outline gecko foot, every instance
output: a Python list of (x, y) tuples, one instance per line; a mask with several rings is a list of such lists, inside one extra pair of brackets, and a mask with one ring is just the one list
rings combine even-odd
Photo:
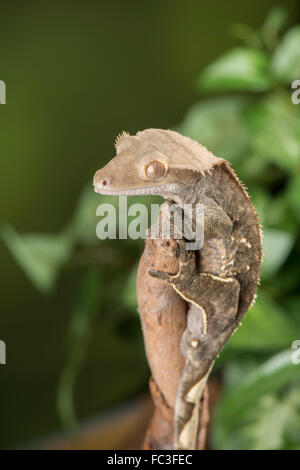
[(179, 271), (175, 274), (170, 274), (166, 272), (158, 270), (150, 270), (148, 271), (151, 276), (175, 285), (183, 279), (187, 282), (192, 276), (197, 275), (195, 260), (195, 252), (186, 249), (186, 245), (185, 241), (181, 239), (176, 241), (177, 248), (176, 249), (176, 256), (179, 261)]

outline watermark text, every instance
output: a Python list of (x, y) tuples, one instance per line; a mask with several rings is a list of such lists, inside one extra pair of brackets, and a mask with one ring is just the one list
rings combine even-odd
[[(148, 237), (155, 239), (161, 238), (168, 239), (170, 238), (179, 239), (185, 238), (187, 240), (186, 247), (189, 250), (197, 250), (203, 248), (204, 238), (204, 204), (185, 204), (181, 207), (179, 204), (175, 204), (164, 203), (163, 205), (155, 204), (151, 204), (150, 213), (149, 218), (148, 207), (141, 203), (137, 203), (133, 204), (128, 207), (127, 200), (127, 196), (119, 196), (118, 216), (116, 208), (113, 204), (107, 203), (100, 204), (97, 208), (96, 215), (102, 218), (97, 224), (96, 231), (97, 237), (102, 240), (109, 239), (145, 239)], [(148, 228), (149, 222), (150, 218), (150, 229)]]
[(292, 342), (291, 348), (294, 350), (291, 355), (291, 362), (296, 365), (300, 364), (300, 340), (296, 340)]
[(291, 100), (293, 104), (299, 104), (300, 102), (300, 80), (294, 80), (291, 85), (291, 88), (296, 90), (292, 93), (291, 97)]
[(6, 104), (6, 85), (4, 81), (2, 80), (0, 80), (0, 104)]
[(6, 363), (6, 345), (4, 341), (2, 340), (0, 340), (0, 365), (5, 365)]

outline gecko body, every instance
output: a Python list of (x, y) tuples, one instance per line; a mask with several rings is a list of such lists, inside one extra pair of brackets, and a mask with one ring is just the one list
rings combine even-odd
[(171, 275), (166, 272), (149, 270), (149, 274), (171, 285), (176, 293), (182, 297), (187, 304), (187, 322), (180, 346), (185, 362), (177, 394), (174, 415), (174, 449), (197, 449), (197, 440), (201, 398), (204, 387), (215, 359), (239, 324), (241, 319), (254, 300), (260, 273), (261, 257), (261, 232), (256, 213), (245, 188), (235, 174), (226, 160), (216, 157), (199, 143), (170, 130), (148, 129), (137, 133), (134, 137), (124, 132), (116, 141), (117, 155), (103, 168), (97, 171), (94, 178), (94, 187), (96, 192), (113, 195), (155, 194), (163, 196), (169, 203), (173, 203), (182, 208), (187, 204), (202, 204), (204, 208), (204, 243), (200, 250), (187, 250), (185, 240), (178, 240), (178, 255), (180, 266), (178, 273)]

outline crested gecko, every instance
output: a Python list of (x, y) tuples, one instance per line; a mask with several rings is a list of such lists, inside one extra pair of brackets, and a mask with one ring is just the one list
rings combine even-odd
[(166, 204), (174, 204), (181, 209), (187, 204), (202, 204), (204, 208), (204, 244), (199, 250), (187, 249), (187, 239), (178, 239), (178, 255), (180, 266), (178, 273), (172, 275), (162, 271), (149, 270), (149, 274), (172, 286), (176, 293), (184, 299), (188, 306), (186, 328), (182, 337), (180, 347), (185, 363), (177, 393), (174, 412), (174, 449), (195, 449), (197, 445), (200, 405), (204, 387), (215, 360), (229, 338), (237, 328), (243, 316), (254, 301), (259, 280), (262, 253), (261, 242), (261, 230), (256, 213), (245, 188), (225, 159), (217, 157), (197, 142), (174, 131), (157, 129), (147, 129), (132, 136), (124, 132), (116, 140), (117, 155), (103, 168), (96, 172), (94, 178), (94, 188), (97, 193), (111, 195), (159, 195), (168, 200), (162, 207), (162, 215)]

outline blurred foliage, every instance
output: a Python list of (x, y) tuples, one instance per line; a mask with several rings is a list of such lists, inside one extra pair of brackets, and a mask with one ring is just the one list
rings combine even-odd
[[(245, 42), (244, 46), (231, 50), (203, 70), (197, 82), (201, 91), (206, 93), (213, 92), (215, 96), (194, 105), (177, 130), (201, 142), (216, 154), (229, 160), (247, 187), (259, 214), (263, 229), (263, 244), (264, 258), (261, 283), (256, 303), (247, 314), (242, 325), (231, 339), (218, 360), (216, 367), (222, 367), (224, 378), (224, 393), (214, 417), (212, 443), (214, 449), (273, 449), (300, 448), (300, 366), (292, 364), (290, 347), (293, 341), (300, 336), (300, 312), (297, 291), (300, 279), (299, 209), (300, 201), (300, 107), (291, 102), (291, 82), (300, 76), (300, 26), (294, 26), (280, 38), (279, 34), (286, 21), (286, 11), (276, 7), (270, 13), (260, 30), (255, 32), (245, 25), (237, 25), (231, 30)], [(216, 97), (216, 92), (227, 94)]]
[(83, 278), (82, 283), (74, 309), (73, 320), (70, 326), (68, 341), (69, 345), (68, 349), (68, 353), (64, 369), (59, 384), (57, 394), (57, 403), (61, 418), (64, 425), (65, 429), (74, 430), (77, 426), (76, 414), (74, 409), (73, 400), (73, 394), (75, 382), (81, 365), (84, 359), (87, 349), (92, 330), (92, 322), (94, 317), (98, 310), (99, 298), (101, 298), (101, 278), (98, 271), (90, 268)]
[[(197, 140), (221, 157), (228, 159), (246, 186), (258, 211), (264, 230), (264, 260), (261, 284), (256, 302), (218, 360), (216, 366), (224, 372), (224, 393), (213, 420), (212, 442), (213, 448), (264, 448), (273, 449), (300, 448), (300, 393), (299, 366), (291, 363), (291, 343), (300, 336), (300, 297), (297, 290), (300, 279), (300, 208), (300, 105), (292, 105), (290, 85), (293, 80), (300, 77), (300, 26), (295, 26), (281, 35), (286, 22), (286, 11), (275, 7), (257, 32), (243, 24), (233, 25), (232, 34), (243, 41), (244, 45), (229, 51), (204, 69), (197, 80), (197, 85), (202, 93), (211, 94), (192, 106), (176, 130)], [(100, 198), (93, 192), (90, 182), (81, 195), (76, 211), (62, 231), (56, 235), (19, 235), (9, 226), (2, 226), (0, 235), (10, 251), (37, 289), (44, 293), (54, 290), (60, 271), (67, 266), (70, 270), (83, 266), (82, 285), (77, 293), (68, 342), (67, 356), (58, 389), (58, 408), (66, 429), (75, 429), (76, 423), (73, 401), (73, 390), (88, 347), (96, 316), (106, 310), (110, 314), (103, 317), (103, 328), (110, 339), (110, 334), (128, 338), (135, 354), (140, 354), (141, 344), (133, 338), (140, 338), (135, 289), (136, 261), (143, 247), (143, 241), (117, 240), (112, 243), (97, 240), (95, 230), (97, 221), (96, 208), (100, 202), (111, 202), (117, 209), (118, 201), (115, 197)], [(136, 369), (128, 379), (126, 393), (134, 390), (141, 371)], [(155, 200), (145, 196), (142, 201), (149, 205)], [(127, 202), (141, 202), (141, 198), (133, 198)], [(108, 347), (107, 354), (118, 354)]]

